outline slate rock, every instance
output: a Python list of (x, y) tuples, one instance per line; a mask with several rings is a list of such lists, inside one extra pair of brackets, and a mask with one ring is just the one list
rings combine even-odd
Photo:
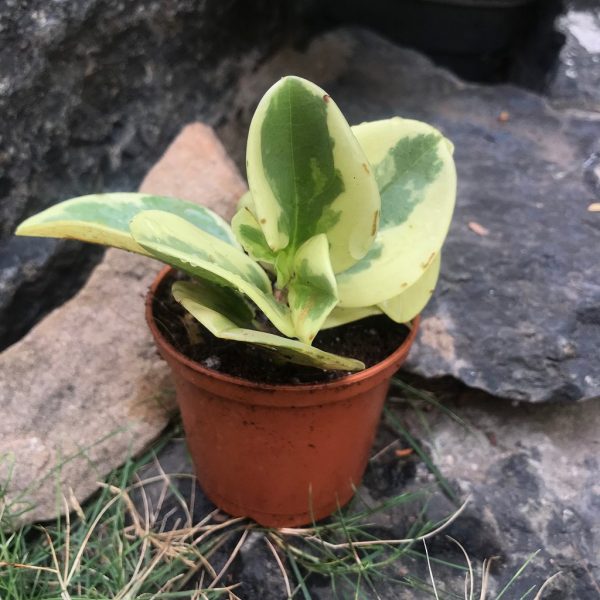
[[(471, 386), (505, 398), (527, 402), (572, 401), (600, 396), (600, 376), (596, 365), (600, 340), (600, 264), (593, 249), (600, 244), (600, 213), (588, 212), (588, 206), (600, 200), (598, 165), (600, 153), (600, 121), (595, 113), (560, 111), (551, 108), (544, 98), (511, 85), (489, 87), (464, 83), (415, 52), (399, 48), (367, 31), (343, 30), (318, 37), (305, 52), (282, 51), (244, 82), (238, 101), (238, 119), (223, 126), (223, 139), (239, 161), (242, 156), (234, 142), (245, 129), (259, 95), (279, 76), (291, 71), (316, 81), (334, 97), (351, 124), (398, 115), (427, 121), (439, 128), (454, 142), (459, 185), (456, 213), (443, 254), (442, 275), (434, 298), (424, 313), (420, 336), (405, 369), (428, 378), (450, 375)], [(486, 235), (477, 234), (478, 224), (490, 232)]]
[[(174, 397), (167, 366), (158, 356), (143, 316), (143, 302), (146, 291), (161, 265), (148, 258), (113, 249), (107, 251), (104, 258), (80, 292), (71, 300), (45, 318), (21, 340), (0, 354), (0, 401), (4, 415), (0, 422), (0, 481), (8, 483), (2, 501), (11, 506), (11, 511), (31, 509), (19, 516), (21, 521), (35, 521), (53, 518), (65, 508), (56, 500), (55, 489), (82, 502), (97, 489), (98, 481), (130, 455), (138, 453), (163, 430), (173, 413)], [(186, 200), (199, 201), (226, 217), (230, 217), (235, 202), (245, 190), (244, 183), (210, 128), (196, 123), (186, 128), (167, 151), (165, 158), (154, 167), (141, 187), (143, 191), (162, 194), (174, 190)], [(188, 163), (184, 187), (169, 165), (180, 150)]]
[(565, 4), (565, 13), (557, 20), (556, 27), (564, 36), (565, 40), (560, 52), (556, 72), (545, 92), (556, 107), (600, 112), (600, 6), (593, 0), (568, 0)]
[[(99, 191), (132, 191), (182, 126), (199, 118), (213, 123), (228, 116), (229, 98), (240, 74), (251, 68), (287, 35), (291, 9), (277, 0), (261, 0), (250, 5), (240, 0), (225, 3), (215, 0), (200, 3), (183, 0), (157, 2), (150, 0), (83, 0), (75, 2), (0, 1), (0, 265), (31, 264), (32, 246), (6, 245), (19, 221), (50, 205), (70, 197)], [(0, 320), (4, 331), (0, 346), (13, 342), (31, 327), (38, 317), (54, 308), (80, 287), (98, 255), (77, 245), (62, 246), (58, 255), (46, 245), (34, 247), (40, 269), (29, 270), (19, 290), (19, 278), (3, 272), (0, 278), (9, 288), (0, 294)], [(59, 261), (64, 291), (58, 294), (50, 271)], [(13, 298), (27, 296), (27, 310), (14, 309)]]
[(279, 2), (261, 0), (249, 9), (239, 0), (225, 4), (214, 0), (198, 4), (184, 0), (161, 3), (141, 0), (125, 3), (110, 0), (87, 0), (75, 3), (3, 2), (0, 8), (1, 61), (0, 90), (0, 132), (3, 149), (0, 159), (1, 170), (0, 235), (3, 240), (24, 217), (65, 197), (103, 189), (133, 189), (182, 126), (200, 116), (207, 120), (218, 120), (227, 114), (227, 98), (237, 77), (259, 59), (287, 30), (281, 25), (288, 15)]
[(103, 248), (95, 246), (88, 246), (72, 241), (37, 238), (23, 238), (11, 237), (0, 246), (0, 351), (21, 338), (31, 326), (53, 308), (60, 305), (70, 298), (84, 283), (91, 270), (99, 261), (103, 254)]
[[(406, 424), (428, 449), (435, 464), (463, 498), (470, 495), (471, 501), (464, 514), (444, 532), (457, 539), (478, 558), (494, 555), (500, 556), (497, 566), (503, 577), (496, 573), (493, 582), (495, 590), (510, 572), (515, 572), (535, 551), (539, 553), (511, 590), (509, 597), (520, 598), (532, 585), (538, 585), (557, 572), (562, 572), (544, 595), (543, 599), (584, 600), (597, 598), (600, 573), (600, 489), (598, 482), (600, 473), (598, 429), (600, 425), (600, 402), (514, 406), (480, 392), (454, 387), (445, 400), (446, 406), (466, 422), (466, 427), (435, 410), (427, 415), (428, 431), (424, 433), (414, 414), (405, 413)], [(444, 515), (452, 505), (439, 494), (429, 509), (431, 518)], [(445, 553), (442, 536), (438, 541), (442, 546), (431, 545), (431, 552)]]

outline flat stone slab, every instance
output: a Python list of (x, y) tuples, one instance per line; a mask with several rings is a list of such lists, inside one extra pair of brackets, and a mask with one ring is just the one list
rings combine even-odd
[[(428, 431), (419, 426), (417, 415), (408, 413), (407, 425), (414, 432), (419, 432), (436, 465), (462, 498), (471, 496), (470, 506), (446, 533), (459, 540), (480, 560), (493, 554), (498, 556), (495, 581), (500, 570), (504, 575), (504, 580), (535, 552), (539, 553), (507, 597), (519, 598), (532, 586), (540, 583), (560, 571), (561, 575), (542, 597), (547, 599), (580, 600), (597, 598), (600, 594), (600, 457), (600, 402), (511, 406), (501, 400), (473, 390), (451, 391), (454, 400), (440, 396), (446, 406), (465, 421), (466, 427), (435, 410), (427, 415)], [(431, 504), (430, 518), (434, 519), (447, 512), (452, 505), (439, 495)], [(440, 538), (434, 550), (448, 552)]]
[(332, 95), (352, 124), (398, 115), (428, 121), (442, 130), (454, 142), (459, 181), (456, 213), (443, 254), (442, 275), (436, 294), (423, 316), (421, 336), (405, 368), (426, 378), (450, 376), (497, 396), (522, 401), (574, 401), (600, 396), (600, 370), (597, 363), (600, 344), (600, 262), (596, 250), (600, 245), (600, 212), (590, 212), (587, 207), (600, 201), (600, 186), (596, 164), (600, 151), (600, 119), (596, 113), (557, 111), (544, 98), (511, 85), (489, 86), (465, 84), (418, 53), (397, 47), (369, 32), (345, 30), (319, 37), (303, 54), (290, 50), (278, 54), (242, 87), (240, 120), (224, 127), (224, 139), (239, 160), (239, 140), (252, 114), (253, 104), (276, 77), (292, 72), (316, 81)]
[[(109, 250), (84, 287), (74, 298), (43, 320), (20, 341), (0, 354), (0, 404), (4, 413), (0, 423), (0, 481), (9, 483), (2, 501), (12, 505), (12, 510), (32, 508), (21, 516), (22, 521), (38, 521), (52, 518), (64, 510), (61, 494), (81, 502), (97, 489), (98, 482), (129, 455), (138, 453), (164, 429), (174, 409), (174, 397), (166, 364), (159, 358), (143, 317), (144, 295), (161, 264), (150, 259), (118, 250)], [(201, 202), (227, 218), (231, 215), (235, 201), (245, 190), (244, 183), (210, 128), (196, 123), (185, 128), (142, 184), (141, 190), (152, 193), (176, 195), (188, 200)], [(184, 169), (174, 170), (173, 163), (186, 165)]]

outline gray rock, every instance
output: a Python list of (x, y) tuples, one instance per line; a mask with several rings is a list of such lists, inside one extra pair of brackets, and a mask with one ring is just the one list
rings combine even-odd
[[(488, 87), (463, 83), (415, 52), (398, 48), (372, 34), (359, 30), (334, 33), (318, 38), (305, 53), (281, 52), (243, 85), (237, 104), (247, 107), (238, 120), (223, 127), (224, 142), (240, 138), (260, 92), (276, 77), (291, 71), (317, 81), (332, 94), (352, 124), (397, 115), (425, 120), (437, 126), (455, 143), (459, 185), (456, 213), (443, 255), (442, 276), (433, 300), (425, 311), (419, 342), (411, 355), (407, 370), (426, 377), (452, 376), (472, 386), (506, 398), (531, 402), (570, 401), (600, 396), (597, 350), (600, 345), (600, 264), (592, 249), (600, 244), (600, 214), (587, 211), (589, 205), (600, 200), (600, 120), (595, 113), (570, 114), (552, 109), (544, 98), (510, 85)], [(489, 231), (488, 235), (478, 235), (468, 224), (477, 223)], [(240, 150), (232, 143), (229, 147), (239, 161)]]
[(600, 112), (600, 6), (593, 0), (568, 0), (566, 4), (566, 12), (557, 20), (557, 28), (565, 37), (565, 42), (560, 52), (557, 70), (546, 91), (553, 104), (559, 107)]
[(103, 248), (94, 246), (87, 246), (71, 241), (35, 238), (22, 238), (12, 237), (0, 246), (0, 351), (21, 338), (31, 326), (53, 308), (65, 302), (78, 290), (85, 281), (91, 268), (97, 264), (103, 255)]
[(178, 0), (166, 4), (143, 0), (125, 3), (108, 0), (87, 0), (75, 3), (3, 2), (0, 8), (1, 61), (0, 88), (0, 134), (2, 138), (0, 201), (1, 238), (6, 238), (22, 218), (69, 195), (88, 193), (92, 189), (133, 189), (182, 126), (200, 116), (209, 121), (221, 119), (227, 113), (227, 98), (237, 77), (256, 62), (287, 30), (282, 25), (288, 12), (279, 2), (261, 1), (248, 10), (243, 2), (222, 3), (215, 1), (200, 3)]
[[(227, 117), (231, 93), (240, 74), (249, 69), (287, 34), (290, 8), (275, 0), (261, 0), (250, 5), (238, 0), (233, 2), (176, 0), (165, 3), (148, 0), (83, 0), (75, 2), (9, 1), (0, 2), (0, 262), (3, 271), (16, 263), (31, 263), (32, 246), (4, 245), (22, 219), (60, 200), (87, 193), (113, 190), (130, 191), (136, 189), (144, 174), (183, 125), (198, 118), (213, 123)], [(46, 313), (78, 289), (89, 273), (95, 254), (76, 245), (62, 246), (59, 256), (42, 244), (35, 249), (39, 269), (29, 269), (19, 290), (19, 279), (6, 272), (0, 276), (7, 287), (6, 296), (0, 290), (0, 321), (4, 330), (1, 346), (16, 340), (35, 323), (36, 317)], [(62, 265), (61, 280), (64, 293), (56, 294), (56, 284), (42, 263), (55, 266), (58, 261)], [(16, 321), (12, 297), (27, 295), (27, 308)]]
[[(0, 401), (4, 415), (0, 422), (0, 479), (2, 487), (1, 503), (9, 505), (12, 513), (24, 511), (19, 517), (22, 522), (52, 519), (66, 508), (57, 492), (81, 502), (97, 489), (99, 481), (111, 470), (120, 465), (128, 454), (136, 454), (159, 435), (173, 414), (173, 392), (166, 364), (158, 356), (143, 316), (143, 298), (160, 265), (148, 258), (111, 248), (78, 295), (46, 317), (21, 340), (0, 354)], [(201, 201), (224, 216), (230, 216), (235, 202), (245, 190), (244, 183), (210, 128), (196, 123), (184, 129), (162, 159), (148, 174), (141, 189), (147, 192), (178, 195), (186, 200)], [(189, 170), (173, 172), (172, 164), (183, 161)]]
[[(558, 571), (563, 572), (544, 598), (582, 600), (596, 598), (600, 592), (598, 583), (600, 576), (600, 498), (598, 453), (600, 449), (597, 433), (600, 422), (600, 401), (586, 403), (513, 406), (480, 392), (455, 389), (451, 393), (455, 400), (446, 399), (445, 404), (468, 424), (470, 430), (436, 410), (427, 415), (429, 431), (425, 433), (414, 414), (405, 414), (408, 427), (428, 445), (434, 463), (462, 497), (471, 495), (471, 503), (463, 515), (445, 532), (457, 539), (479, 559), (495, 554), (500, 555), (499, 566), (504, 577), (494, 576), (494, 585), (519, 568), (534, 551), (541, 551), (516, 584), (509, 597), (519, 598), (533, 585), (540, 583)], [(451, 505), (441, 496), (431, 504), (431, 518), (442, 515)], [(435, 551), (448, 552), (443, 539), (439, 539), (440, 546), (432, 546)]]

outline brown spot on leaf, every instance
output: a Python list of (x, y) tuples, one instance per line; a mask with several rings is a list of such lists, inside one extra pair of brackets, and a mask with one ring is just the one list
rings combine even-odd
[(323, 96), (323, 100), (327, 103), (329, 102), (331, 98), (330, 95), (326, 94)]
[(377, 210), (374, 214), (373, 223), (372, 221), (371, 235), (374, 237), (377, 231), (379, 219), (379, 210)]
[(261, 224), (266, 224), (267, 220), (266, 222), (266, 218), (261, 218), (260, 221)]
[(407, 282), (403, 282), (401, 285), (401, 289), (402, 288), (408, 287), (408, 283)]
[(421, 263), (421, 266), (423, 270), (426, 270), (430, 265), (435, 257), (436, 253), (434, 252), (432, 252), (428, 258), (424, 263)]
[(366, 163), (362, 163), (362, 166), (366, 173), (369, 174), (370, 174), (370, 170), (368, 164)]

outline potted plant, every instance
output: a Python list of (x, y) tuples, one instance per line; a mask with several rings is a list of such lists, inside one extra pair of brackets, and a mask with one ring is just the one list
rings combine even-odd
[(439, 272), (441, 248), (453, 213), (456, 185), (451, 143), (430, 125), (397, 117), (350, 127), (331, 97), (314, 84), (295, 76), (278, 81), (260, 101), (249, 130), (246, 166), (250, 191), (241, 198), (231, 226), (210, 210), (189, 202), (146, 194), (116, 193), (85, 196), (64, 201), (24, 221), (17, 230), (18, 235), (65, 237), (112, 246), (154, 257), (169, 265), (157, 276), (146, 301), (146, 316), (160, 352), (172, 368), (186, 435), (201, 486), (209, 498), (230, 514), (248, 516), (267, 526), (296, 525), (326, 516), (349, 500), (362, 477), (391, 376), (404, 360), (417, 332), (418, 315), (432, 294)]

